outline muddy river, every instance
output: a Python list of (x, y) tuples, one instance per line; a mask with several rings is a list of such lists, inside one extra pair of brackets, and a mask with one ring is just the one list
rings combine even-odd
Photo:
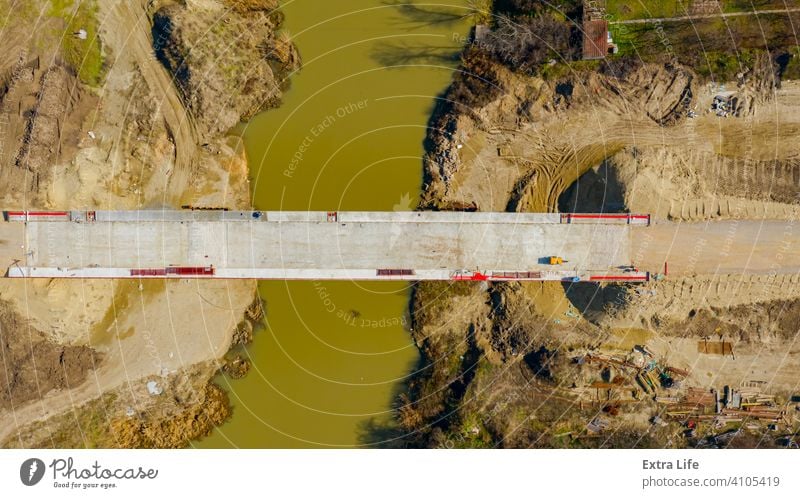
[[(409, 6), (382, 0), (284, 1), (285, 26), (301, 52), (304, 69), (291, 77), (291, 86), (280, 108), (263, 113), (243, 127), (256, 207), (265, 210), (410, 210), (415, 207), (420, 190), (423, 147), (426, 126), (435, 101), (449, 83), (470, 24), (467, 14), (467, 0), (445, 0)], [(398, 391), (416, 367), (420, 358), (408, 331), (408, 285), (397, 283), (321, 282), (262, 282), (258, 288), (268, 307), (264, 328), (256, 333), (254, 343), (245, 350), (254, 366), (243, 380), (217, 379), (229, 392), (234, 411), (231, 420), (195, 445), (202, 447), (338, 447), (381, 444), (392, 424), (391, 409)]]

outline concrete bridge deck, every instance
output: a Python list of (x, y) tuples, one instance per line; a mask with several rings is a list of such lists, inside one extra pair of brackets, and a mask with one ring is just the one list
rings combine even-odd
[[(149, 211), (118, 211), (6, 212), (0, 226), (0, 263), (9, 277), (76, 278), (223, 278), (384, 280), (553, 280), (638, 281), (648, 279), (647, 272), (663, 272), (665, 260), (669, 262), (669, 275), (722, 273), (735, 274), (800, 273), (800, 231), (793, 221), (765, 220), (737, 220), (690, 223), (651, 222), (648, 215), (544, 214), (441, 212), (294, 212), (153, 210)], [(549, 256), (561, 256), (568, 262), (554, 267), (544, 263)], [(627, 272), (620, 269), (635, 263), (643, 272)]]
[[(647, 274), (620, 271), (631, 263), (631, 232), (645, 230), (650, 216), (434, 212), (304, 212), (162, 211), (115, 211), (7, 212), (0, 228), (0, 264), (6, 264), (8, 277), (81, 278), (213, 278), (400, 280), (452, 279), (495, 280), (513, 279), (530, 280), (644, 280)], [(550, 256), (561, 256), (568, 262), (554, 267), (544, 262)]]

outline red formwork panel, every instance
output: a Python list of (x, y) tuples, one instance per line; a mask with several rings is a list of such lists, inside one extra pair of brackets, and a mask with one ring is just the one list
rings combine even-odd
[(490, 272), (490, 280), (540, 280), (542, 277), (542, 272)]
[(166, 270), (162, 268), (158, 269), (131, 269), (130, 272), (131, 276), (166, 276)]
[(136, 277), (164, 277), (173, 276), (177, 277), (186, 276), (212, 276), (215, 274), (215, 270), (213, 266), (207, 267), (177, 267), (155, 268), (133, 269), (130, 270), (130, 275)]
[(29, 221), (70, 221), (71, 217), (69, 211), (4, 211), (4, 217), (6, 221), (20, 221), (24, 222)]
[(606, 275), (590, 276), (589, 280), (597, 282), (603, 281), (630, 282), (646, 282), (650, 280), (650, 273), (646, 272), (645, 274), (621, 275)]
[(408, 276), (416, 274), (413, 269), (376, 269), (376, 276)]
[(561, 223), (571, 223), (588, 222), (601, 223), (605, 222), (612, 223), (641, 224), (645, 224), (649, 226), (651, 221), (651, 215), (647, 214), (638, 214), (620, 213), (614, 214), (592, 213), (566, 213), (561, 215)]
[(210, 267), (166, 267), (166, 275), (189, 276), (214, 275), (215, 271), (214, 268), (209, 266)]

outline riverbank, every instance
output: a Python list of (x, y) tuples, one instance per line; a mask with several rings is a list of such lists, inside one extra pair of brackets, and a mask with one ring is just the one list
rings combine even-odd
[[(260, 115), (242, 127), (250, 163), (255, 207), (266, 210), (345, 210), (412, 211), (418, 203), (425, 132), (432, 108), (451, 79), (470, 24), (467, 0), (449, 0), (430, 6), (423, 2), (394, 4), (363, 0), (328, 2), (298, 0), (285, 4), (286, 28), (301, 53), (304, 64), (279, 108)], [(410, 287), (403, 283), (377, 282), (320, 282), (259, 281), (259, 292), (268, 304), (266, 328), (256, 331), (254, 342), (240, 353), (253, 364), (244, 380), (221, 377), (218, 381), (230, 394), (234, 416), (210, 436), (194, 444), (199, 447), (342, 447), (381, 446), (397, 435), (383, 428), (394, 425), (392, 412), (403, 384), (418, 366), (419, 355), (410, 337), (408, 303)]]
[[(426, 447), (669, 447), (704, 445), (730, 426), (709, 422), (690, 437), (674, 436), (688, 416), (671, 415), (672, 424), (652, 423), (670, 413), (669, 400), (683, 401), (693, 388), (702, 392), (755, 382), (780, 405), (791, 397), (796, 369), (772, 353), (773, 348), (797, 355), (792, 337), (797, 328), (797, 283), (782, 275), (691, 275), (674, 275), (642, 286), (529, 283), (474, 284), (420, 283), (415, 288), (412, 307), (414, 339), (422, 352), (426, 367), (412, 381), (397, 415), (406, 433), (402, 444)], [(735, 80), (721, 85), (709, 82), (693, 67), (676, 62), (643, 62), (627, 56), (601, 61), (556, 60), (523, 33), (528, 29), (540, 34), (544, 25), (556, 32), (568, 29), (562, 15), (551, 15), (543, 5), (538, 19), (519, 18), (516, 35), (501, 24), (464, 52), (462, 67), (431, 120), (422, 208), (525, 212), (647, 212), (657, 219), (701, 221), (784, 219), (790, 228), (798, 200), (788, 194), (796, 183), (798, 166), (791, 151), (797, 144), (798, 83), (781, 80), (778, 61), (756, 51)], [(627, 370), (602, 361), (638, 361), (635, 347), (654, 352), (652, 358), (671, 374), (651, 391), (626, 380)], [(766, 352), (749, 372), (696, 350), (698, 342), (710, 337), (734, 342), (747, 359), (758, 347)], [(763, 424), (749, 424), (725, 444), (772, 446), (777, 440)], [(731, 109), (723, 115), (712, 110), (716, 96), (727, 91), (733, 94)], [(527, 50), (526, 67), (502, 46)], [(797, 420), (789, 420), (777, 430), (796, 431)], [(674, 243), (664, 251), (692, 251)], [(588, 364), (598, 355), (602, 366)], [(736, 325), (747, 315), (747, 327)]]
[[(179, 208), (183, 206), (244, 209), (251, 207), (247, 161), (241, 139), (225, 134), (231, 126), (280, 101), (287, 75), (300, 64), (292, 45), (276, 35), (282, 19), (273, 1), (150, 2), (138, 0), (70, 3), (27, 2), (3, 28), (3, 73), (7, 89), (2, 95), (3, 206), (7, 208), (86, 209)], [(32, 335), (14, 324), (22, 320), (35, 332), (37, 351), (89, 351), (93, 354), (60, 355), (70, 375), (60, 378), (59, 355), (36, 355), (38, 390), (31, 399), (11, 398), (12, 403), (0, 407), (0, 445), (17, 447), (146, 446), (184, 446), (230, 415), (226, 395), (208, 383), (222, 365), (238, 329), (253, 327), (244, 314), (249, 307), (259, 306), (253, 281), (122, 282), (89, 280), (78, 282), (3, 282), (0, 288), (4, 317), (24, 317), (0, 323), (4, 345), (12, 350), (32, 344)], [(24, 358), (4, 368), (4, 379), (18, 378), (31, 367)]]

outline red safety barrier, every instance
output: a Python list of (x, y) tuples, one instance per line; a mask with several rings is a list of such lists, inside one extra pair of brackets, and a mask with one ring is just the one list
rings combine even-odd
[(476, 272), (467, 274), (458, 273), (453, 275), (452, 279), (458, 281), (486, 281), (490, 278), (488, 276), (479, 272)]
[(569, 214), (568, 217), (576, 219), (627, 219), (632, 216), (630, 216), (627, 214)]
[(67, 211), (4, 211), (4, 218), (8, 221), (70, 221), (70, 213)]
[(30, 218), (31, 216), (35, 217), (56, 216), (56, 217), (65, 216), (69, 215), (69, 212), (65, 211), (27, 211), (27, 214)]

